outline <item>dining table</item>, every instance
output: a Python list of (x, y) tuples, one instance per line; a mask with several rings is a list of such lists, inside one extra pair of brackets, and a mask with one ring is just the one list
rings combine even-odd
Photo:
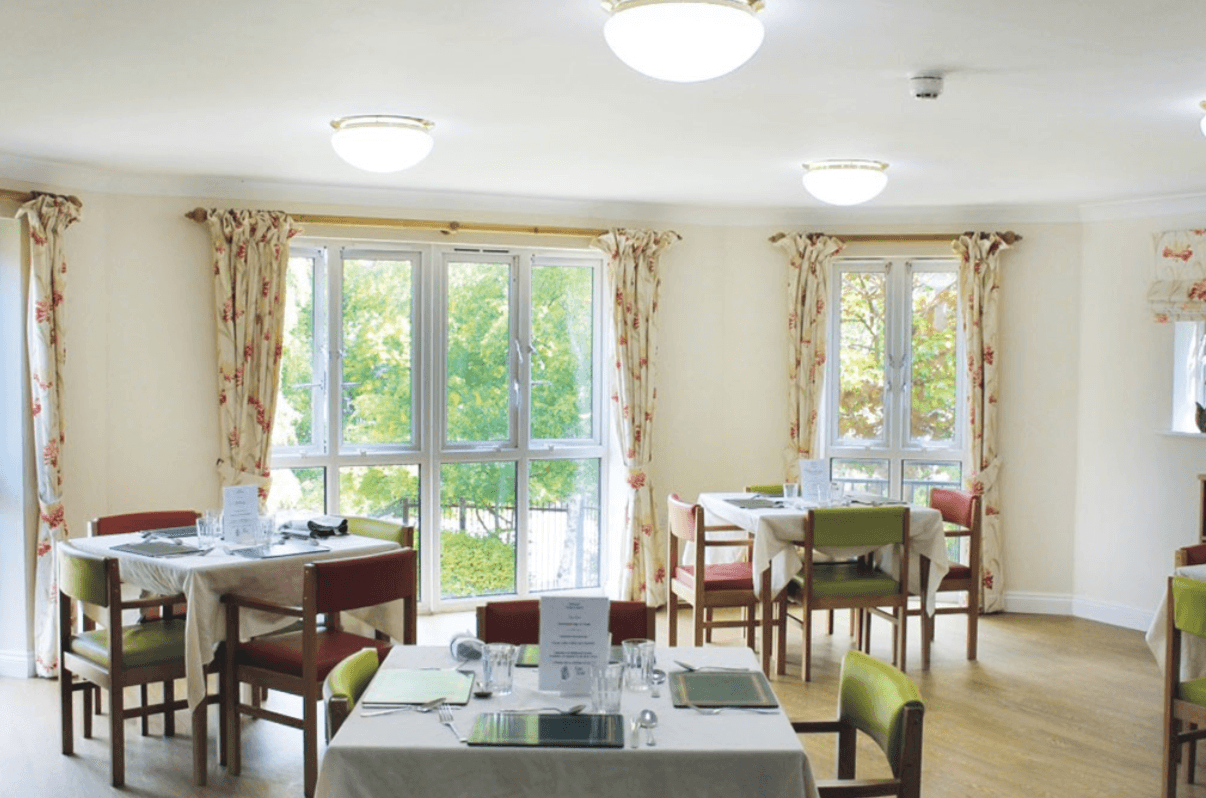
[[(1191, 634), (1183, 634), (1181, 646), (1181, 680), (1186, 681), (1206, 677), (1206, 640)], [(1168, 607), (1167, 602), (1167, 590), (1162, 590), (1160, 600), (1150, 625), (1145, 635), (1145, 641), (1163, 672), (1166, 659)], [(1172, 575), (1185, 577), (1206, 582), (1206, 563), (1176, 567)]]
[[(666, 684), (655, 698), (652, 690), (622, 690), (620, 715), (627, 720), (646, 708), (656, 712), (655, 744), (649, 744), (641, 734), (634, 749), (627, 722), (622, 747), (500, 746), (466, 744), (432, 712), (402, 711), (383, 714), (356, 706), (325, 749), (320, 768), (315, 798), (549, 798), (633, 798), (637, 796), (698, 797), (704, 795), (739, 795), (743, 798), (817, 798), (818, 794), (805, 749), (781, 706), (763, 713), (730, 709), (707, 715), (687, 706), (676, 707)], [(479, 714), (518, 711), (553, 711), (591, 702), (588, 697), (538, 690), (538, 668), (515, 668), (513, 692), (505, 696), (471, 697), (466, 705), (451, 707), (453, 722), (460, 734), (468, 735)], [(750, 649), (736, 646), (656, 647), (656, 667), (673, 675), (686, 664), (694, 668), (722, 668), (758, 672), (758, 661)], [(478, 669), (480, 665), (455, 660), (446, 646), (394, 646), (377, 673), (392, 669)]]
[[(191, 711), (206, 698), (205, 668), (213, 659), (217, 646), (225, 637), (225, 616), (221, 598), (226, 593), (248, 594), (269, 602), (290, 605), (301, 605), (305, 563), (319, 560), (373, 555), (400, 549), (396, 542), (353, 535), (334, 536), (295, 545), (300, 553), (258, 559), (238, 553), (241, 545), (223, 542), (193, 554), (154, 557), (122, 550), (125, 545), (156, 539), (155, 530), (146, 532), (76, 538), (61, 543), (92, 554), (118, 558), (122, 582), (155, 594), (167, 595), (184, 594), (188, 606), (185, 616), (185, 659), (187, 700)], [(400, 600), (348, 613), (401, 640), (405, 629), (405, 604)], [(240, 637), (244, 639), (285, 628), (296, 619), (259, 611), (240, 612)], [(196, 537), (174, 538), (186, 547), (199, 548)]]
[[(699, 494), (698, 501), (711, 518), (739, 528), (752, 536), (751, 560), (754, 576), (754, 590), (760, 601), (762, 668), (769, 673), (774, 627), (772, 605), (803, 566), (798, 544), (804, 540), (809, 511), (823, 506), (812, 500), (761, 497), (750, 492), (705, 492)], [(909, 558), (908, 579), (910, 592), (923, 597), (924, 611), (933, 616), (936, 606), (937, 588), (950, 567), (941, 512), (933, 508), (909, 504)], [(875, 549), (859, 547), (818, 548), (822, 554), (835, 557), (854, 557), (874, 552), (877, 566), (893, 576), (899, 574), (899, 558), (893, 546)], [(881, 499), (863, 499), (867, 506), (882, 504)], [(750, 502), (760, 497), (765, 501)]]

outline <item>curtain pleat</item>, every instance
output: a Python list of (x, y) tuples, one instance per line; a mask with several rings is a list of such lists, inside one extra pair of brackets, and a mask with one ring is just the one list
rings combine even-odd
[(16, 216), (24, 216), (28, 223), (30, 259), (30, 278), (27, 317), (27, 344), (31, 390), (31, 407), (38, 491), (39, 516), (35, 551), (34, 636), (35, 673), (41, 677), (54, 677), (59, 673), (57, 586), (54, 551), (57, 543), (69, 537), (64, 510), (63, 453), (65, 434), (62, 416), (63, 374), (66, 358), (63, 304), (66, 296), (67, 264), (62, 245), (62, 233), (79, 218), (79, 207), (65, 197), (39, 195), (20, 207)]
[(217, 345), (218, 400), (220, 425), (218, 470), (221, 486), (256, 484), (263, 506), (270, 486), (270, 445), (283, 346), (284, 298), (290, 239), (300, 231), (289, 216), (281, 212), (210, 209), (208, 215), (212, 247)]
[(613, 321), (613, 347), (615, 354), (612, 400), (618, 438), (623, 448), (623, 461), (628, 470), (624, 535), (629, 555), (620, 589), (625, 600), (644, 600), (648, 606), (659, 606), (666, 601), (666, 543), (658, 526), (652, 486), (648, 477), (652, 459), (652, 435), (656, 401), (655, 366), (657, 351), (657, 310), (660, 281), (658, 270), (660, 252), (679, 239), (678, 233), (615, 229), (593, 241), (592, 246), (606, 253), (609, 288), (614, 294)]

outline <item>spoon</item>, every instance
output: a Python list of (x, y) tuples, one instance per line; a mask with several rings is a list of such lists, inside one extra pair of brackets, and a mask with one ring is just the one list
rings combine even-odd
[(660, 685), (666, 681), (667, 675), (665, 671), (656, 669), (651, 671), (650, 677), (651, 691), (651, 697), (656, 698), (660, 697)]
[(389, 714), (396, 712), (403, 711), (430, 712), (434, 710), (447, 700), (446, 697), (440, 697), (418, 705), (406, 705), (377, 710), (365, 711), (361, 713), (361, 717), (371, 717)]
[(656, 742), (654, 736), (653, 729), (657, 726), (658, 720), (656, 713), (650, 709), (645, 709), (640, 712), (640, 724), (646, 731), (646, 746), (655, 746)]
[(565, 709), (553, 707), (519, 708), (501, 710), (505, 713), (522, 713), (520, 714), (547, 712), (555, 712), (564, 715), (575, 715), (579, 714), (586, 709), (586, 704), (577, 704)]

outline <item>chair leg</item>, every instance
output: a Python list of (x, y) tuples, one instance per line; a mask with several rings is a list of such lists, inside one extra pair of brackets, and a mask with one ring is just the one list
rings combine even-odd
[(705, 615), (711, 610), (706, 610), (698, 606), (698, 602), (693, 604), (692, 615), (694, 630), (694, 647), (701, 647), (704, 645)]
[[(714, 609), (708, 608), (705, 614), (706, 621), (704, 626), (706, 643), (711, 644), (712, 642), (713, 629), (711, 625), (714, 619)], [(700, 645), (697, 641), (696, 646)]]
[[(1196, 740), (1190, 740), (1185, 746), (1185, 753), (1184, 757), (1186, 776), (1186, 782), (1190, 784), (1195, 783), (1196, 761)], [(1191, 732), (1197, 730), (1197, 724), (1189, 723), (1187, 729)]]
[(667, 617), (669, 645), (673, 648), (677, 643), (679, 602), (672, 589), (669, 591)]
[(125, 751), (124, 740), (124, 702), (123, 689), (117, 685), (111, 685), (109, 690), (110, 700), (110, 734), (112, 785), (116, 787), (124, 787), (124, 755)]
[(835, 615), (835, 611), (831, 609), (828, 612), (828, 633), (831, 637), (834, 633)]
[(968, 619), (967, 640), (967, 660), (974, 661), (977, 657), (978, 627), (979, 606), (978, 595), (976, 591), (972, 590), (969, 594)]
[[(141, 706), (145, 707), (149, 704), (148, 689), (148, 685), (144, 684), (140, 686), (140, 692)], [(141, 718), (141, 733), (144, 737), (149, 735), (149, 715), (144, 714)]]
[[(72, 674), (64, 668), (60, 669), (60, 688), (62, 752), (65, 756), (73, 754), (74, 716)], [(83, 692), (85, 719), (90, 718), (89, 692), (86, 688)]]
[(802, 649), (803, 651), (803, 660), (802, 667), (803, 681), (808, 682), (811, 678), (811, 634), (812, 626), (811, 621), (812, 611), (806, 602), (803, 608), (803, 623), (802, 627), (803, 641)]
[(779, 614), (777, 620), (777, 632), (776, 673), (781, 676), (786, 674), (786, 647), (787, 625), (787, 604), (786, 592), (776, 604)]
[(99, 708), (100, 695), (99, 686), (86, 684), (82, 692), (83, 702), (83, 735), (86, 740), (92, 738), (93, 714), (93, 701)]
[(164, 737), (171, 737), (175, 735), (175, 711), (170, 707), (174, 701), (174, 682), (170, 680), (163, 682), (163, 698), (165, 706), (164, 715)]
[(907, 618), (907, 605), (896, 608), (897, 626), (897, 644), (899, 659), (898, 669), (903, 673), (907, 671), (907, 631), (908, 627)]
[(930, 669), (931, 655), (931, 647), (934, 634), (935, 622), (935, 618), (927, 613), (925, 609), (923, 596), (922, 602), (921, 617), (922, 657), (922, 667), (924, 671)]
[(304, 792), (305, 798), (313, 798), (316, 786), (318, 766), (317, 720), (319, 701), (319, 695), (315, 686), (308, 685), (303, 698), (304, 703), (303, 714), (304, 758)]
[(192, 711), (193, 759), (193, 777), (195, 786), (206, 786), (207, 782), (208, 736), (208, 725), (207, 720), (209, 705), (204, 701)]

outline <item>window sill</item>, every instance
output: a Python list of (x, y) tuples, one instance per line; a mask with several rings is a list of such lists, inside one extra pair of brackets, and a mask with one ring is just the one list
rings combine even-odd
[(1188, 432), (1172, 430), (1160, 432), (1160, 434), (1165, 437), (1201, 439), (1206, 439), (1206, 433), (1196, 432)]

